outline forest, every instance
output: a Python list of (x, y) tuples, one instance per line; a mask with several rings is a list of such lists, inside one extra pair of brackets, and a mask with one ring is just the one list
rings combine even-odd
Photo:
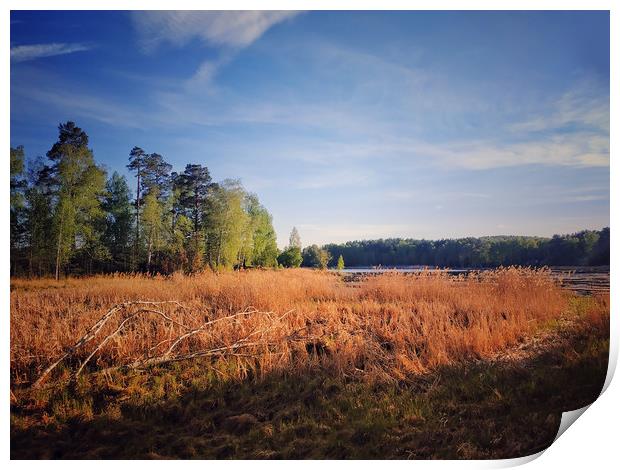
[(587, 230), (567, 235), (555, 235), (551, 238), (524, 236), (495, 236), (475, 238), (445, 239), (439, 240), (391, 239), (347, 242), (343, 244), (329, 244), (324, 247), (331, 255), (330, 265), (335, 265), (335, 260), (342, 256), (348, 266), (403, 266), (420, 265), (461, 268), (471, 267), (528, 266), (584, 266), (609, 265), (610, 255), (610, 231), (608, 226), (599, 231)]
[(208, 167), (197, 164), (187, 164), (183, 172), (177, 174), (160, 154), (147, 152), (138, 146), (130, 150), (127, 168), (136, 178), (131, 183), (116, 171), (108, 176), (102, 166), (96, 163), (86, 132), (70, 121), (59, 125), (59, 136), (44, 158), (40, 157), (26, 164), (24, 147), (10, 148), (10, 186), (11, 274), (36, 276), (78, 274), (91, 274), (99, 272), (155, 272), (196, 271), (208, 266), (212, 268), (239, 266), (277, 266), (278, 249), (271, 215), (260, 203), (256, 195), (248, 193), (236, 179), (213, 183)]

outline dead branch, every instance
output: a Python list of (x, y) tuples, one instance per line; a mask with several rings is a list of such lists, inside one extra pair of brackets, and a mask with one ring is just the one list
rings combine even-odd
[[(71, 347), (67, 349), (61, 357), (47, 367), (35, 382), (33, 383), (32, 388), (39, 388), (48, 375), (63, 361), (74, 353), (77, 349), (93, 340), (99, 332), (105, 325), (111, 317), (117, 313), (134, 305), (151, 305), (174, 304), (184, 309), (187, 309), (177, 301), (129, 301), (117, 305), (113, 307), (105, 314)], [(170, 321), (175, 321), (160, 312), (161, 315)], [(179, 323), (177, 324), (189, 330), (189, 328)]]
[[(204, 331), (207, 327), (219, 322), (227, 320), (231, 320), (241, 316), (246, 316), (255, 313), (261, 313), (254, 309), (251, 310), (247, 310), (239, 313), (213, 320), (208, 321), (199, 327), (189, 331), (173, 340), (172, 339), (173, 343), (163, 355), (163, 357), (170, 355), (177, 345), (183, 340), (189, 337)], [(269, 314), (269, 312), (262, 312), (265, 314)]]
[[(268, 327), (264, 329), (254, 331), (230, 345), (173, 356), (170, 356), (171, 349), (162, 355), (155, 357), (140, 360), (124, 365), (106, 368), (100, 372), (122, 369), (139, 369), (167, 363), (178, 362), (201, 357), (214, 356), (220, 356), (227, 352), (232, 352), (228, 355), (250, 357), (257, 357), (257, 355), (236, 353), (237, 349), (255, 346), (273, 345), (273, 343), (267, 343), (260, 341), (252, 342), (248, 342), (248, 339), (254, 336), (265, 333), (274, 328), (280, 320), (295, 310), (289, 310), (279, 317)], [(253, 313), (262, 313), (269, 314), (273, 312), (258, 312), (243, 312), (212, 321), (211, 324), (221, 320), (229, 320), (244, 314)], [(177, 339), (188, 337), (187, 334), (181, 336)], [(198, 327), (196, 333), (200, 330)]]
[[(73, 354), (80, 348), (94, 339), (106, 324), (114, 315), (136, 305), (147, 306), (132, 313), (121, 321), (113, 332), (103, 338), (80, 365), (74, 376), (78, 377), (93, 357), (111, 340), (119, 335), (131, 321), (144, 314), (154, 315), (187, 331), (175, 338), (170, 338), (160, 342), (155, 346), (149, 349), (149, 352), (168, 341), (172, 343), (162, 355), (137, 360), (125, 365), (109, 367), (99, 372), (105, 373), (111, 370), (123, 368), (128, 369), (137, 369), (166, 363), (182, 361), (200, 357), (221, 355), (225, 354), (238, 357), (256, 357), (255, 354), (238, 352), (239, 349), (262, 345), (267, 346), (272, 345), (263, 341), (257, 341), (249, 342), (251, 338), (263, 335), (280, 324), (281, 320), (294, 310), (290, 310), (276, 318), (272, 318), (273, 312), (261, 312), (253, 307), (249, 307), (242, 312), (208, 321), (196, 328), (190, 328), (167, 315), (163, 312), (149, 307), (154, 305), (173, 304), (185, 308), (182, 304), (176, 301), (129, 301), (115, 306), (107, 312), (71, 347), (67, 349), (63, 355), (49, 366), (45, 370), (32, 386), (38, 389), (47, 376), (64, 360)], [(227, 321), (234, 322), (241, 317), (246, 317), (255, 314), (266, 315), (271, 321), (268, 327), (252, 331), (232, 344), (183, 354), (171, 355), (180, 343), (190, 337), (205, 331), (216, 323)], [(291, 339), (286, 336), (285, 340)]]
[(154, 314), (160, 316), (166, 320), (171, 322), (184, 328), (188, 328), (187, 327), (178, 322), (175, 321), (159, 311), (150, 309), (141, 309), (131, 315), (121, 322), (115, 331), (103, 339), (99, 344), (82, 363), (79, 368), (75, 375), (76, 379), (78, 377), (83, 369), (93, 356), (111, 339), (117, 336), (122, 330), (124, 326), (139, 315), (143, 313)]

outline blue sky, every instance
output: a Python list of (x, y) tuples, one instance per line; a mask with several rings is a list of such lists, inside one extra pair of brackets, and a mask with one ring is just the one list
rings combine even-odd
[(208, 165), (214, 179), (237, 178), (272, 212), (280, 246), (284, 246), (293, 225), (299, 229), (304, 244), (393, 237), (434, 238), (507, 234), (546, 235), (609, 226), (609, 14), (603, 12), (22, 12), (11, 12), (11, 146), (25, 145), (27, 157), (43, 156), (57, 137), (57, 123), (73, 119), (88, 132), (96, 159), (110, 171), (117, 170), (129, 176), (125, 168), (130, 149), (135, 145), (163, 155), (179, 172), (188, 162)]

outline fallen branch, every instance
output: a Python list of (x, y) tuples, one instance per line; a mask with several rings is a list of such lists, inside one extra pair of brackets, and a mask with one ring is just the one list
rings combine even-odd
[[(77, 349), (93, 340), (100, 331), (114, 314), (134, 305), (151, 305), (174, 304), (185, 309), (185, 307), (177, 301), (129, 301), (117, 305), (112, 308), (95, 323), (73, 346), (66, 350), (64, 354), (58, 359), (47, 367), (35, 382), (33, 383), (32, 388), (39, 388), (49, 374), (63, 361), (74, 353)], [(175, 321), (164, 314), (159, 312), (164, 318), (181, 326), (189, 330), (189, 328)]]
[[(103, 369), (101, 373), (113, 370), (124, 369), (139, 369), (162, 364), (182, 361), (201, 357), (214, 356), (221, 356), (223, 352), (233, 351), (231, 355), (238, 356), (242, 355), (235, 352), (233, 352), (241, 348), (256, 346), (274, 345), (271, 343), (266, 343), (261, 341), (253, 342), (246, 342), (249, 338), (266, 332), (273, 329), (280, 320), (295, 310), (289, 310), (276, 319), (274, 323), (267, 328), (254, 331), (230, 345), (206, 350), (202, 350), (180, 355), (170, 356), (171, 347), (167, 352), (160, 356), (150, 358), (136, 361), (128, 364)], [(273, 312), (262, 312), (254, 311), (252, 312), (243, 312), (208, 322), (209, 325), (222, 320), (229, 320), (242, 315), (246, 315), (250, 313), (257, 313), (270, 314)], [(186, 334), (180, 336), (175, 342), (175, 346), (182, 339), (186, 338), (190, 335)], [(204, 329), (204, 325), (192, 331), (196, 333)], [(247, 354), (243, 354), (244, 357), (257, 357), (257, 355)]]
[[(64, 360), (71, 356), (80, 348), (94, 339), (106, 324), (115, 314), (135, 305), (147, 306), (132, 313), (121, 321), (115, 329), (101, 340), (80, 365), (73, 377), (77, 378), (95, 355), (111, 340), (119, 336), (131, 321), (144, 314), (155, 315), (172, 324), (180, 327), (186, 331), (175, 338), (168, 338), (149, 349), (149, 353), (161, 345), (167, 342), (171, 343), (167, 350), (159, 356), (140, 359), (124, 365), (106, 368), (99, 372), (106, 372), (120, 368), (134, 369), (206, 356), (222, 355), (226, 353), (232, 356), (256, 357), (256, 355), (237, 352), (242, 348), (272, 344), (261, 341), (249, 342), (252, 337), (260, 336), (278, 326), (283, 318), (290, 314), (293, 310), (288, 311), (276, 318), (272, 318), (273, 312), (261, 312), (253, 307), (248, 307), (245, 311), (208, 321), (196, 328), (192, 328), (181, 323), (161, 311), (148, 307), (153, 305), (172, 304), (186, 308), (176, 301), (132, 301), (116, 305), (98, 320), (72, 347), (68, 348), (62, 356), (48, 366), (31, 387), (39, 388), (48, 375)], [(244, 337), (229, 345), (177, 355), (172, 354), (179, 344), (186, 339), (205, 331), (216, 323), (227, 321), (234, 322), (240, 317), (245, 317), (254, 314), (266, 315), (271, 321), (267, 328), (252, 331)], [(285, 341), (290, 340), (287, 335)]]
[[(219, 322), (226, 320), (231, 320), (237, 317), (249, 315), (253, 313), (261, 313), (257, 310), (253, 309), (249, 310), (228, 316), (219, 318), (205, 323), (199, 327), (189, 331), (183, 335), (180, 336), (172, 340), (173, 342), (169, 349), (164, 353), (163, 357), (170, 355), (177, 345), (183, 340), (189, 337), (204, 331), (207, 327)], [(262, 312), (267, 315), (271, 312)]]
[(183, 325), (171, 319), (161, 312), (156, 310), (146, 309), (141, 309), (128, 317), (120, 323), (116, 330), (105, 338), (99, 344), (82, 363), (79, 368), (75, 375), (76, 379), (78, 377), (83, 369), (93, 356), (111, 339), (117, 336), (122, 330), (125, 325), (140, 314), (145, 313), (154, 314), (158, 315), (171, 322), (182, 327), (187, 328)]

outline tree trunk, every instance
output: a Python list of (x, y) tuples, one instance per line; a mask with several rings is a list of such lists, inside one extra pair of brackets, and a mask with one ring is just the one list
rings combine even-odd
[(222, 236), (222, 231), (220, 230), (219, 234), (218, 245), (217, 264), (216, 264), (219, 268), (220, 264), (221, 256)]
[(62, 235), (63, 218), (62, 214), (61, 214), (57, 244), (56, 264), (55, 271), (55, 278), (57, 281), (59, 280), (60, 262), (61, 249)]
[(136, 269), (138, 265), (139, 251), (139, 225), (140, 219), (139, 221), (140, 198), (140, 168), (138, 165), (137, 174), (137, 180), (136, 203), (136, 236), (134, 246), (134, 269)]
[(198, 208), (199, 204), (198, 191), (196, 187), (194, 190), (195, 191), (194, 212), (194, 241), (195, 239), (194, 247), (194, 251), (195, 255), (193, 256), (197, 256), (198, 250), (198, 237), (199, 213)]
[(149, 235), (148, 247), (147, 258), (147, 272), (151, 273), (151, 267), (152, 247), (152, 237), (153, 236)]
[(33, 250), (32, 241), (30, 245), (29, 256), (29, 277), (30, 279), (33, 275)]

